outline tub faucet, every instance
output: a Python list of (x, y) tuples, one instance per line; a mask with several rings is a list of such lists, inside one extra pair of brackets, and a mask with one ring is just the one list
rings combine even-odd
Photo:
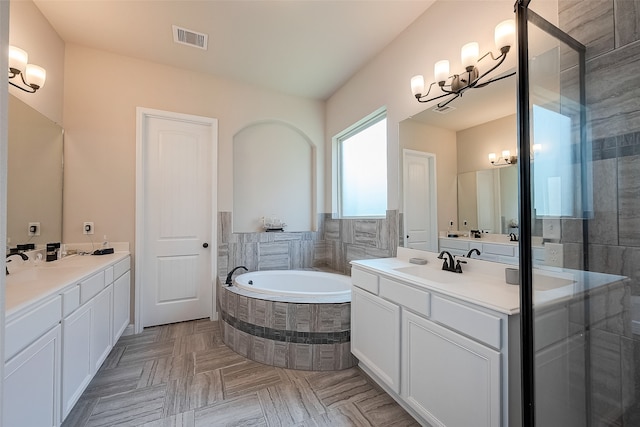
[[(27, 261), (29, 259), (27, 255), (19, 252), (20, 253), (13, 253), (7, 254), (6, 259), (7, 259), (6, 263), (11, 262), (8, 258), (14, 255), (17, 255), (21, 257), (23, 261)], [(6, 275), (10, 274), (9, 273), (7, 265), (6, 268)]]
[(229, 273), (226, 278), (225, 285), (230, 286), (232, 285), (232, 277), (235, 271), (242, 268), (243, 269), (246, 271), (248, 271), (248, 269), (244, 266), (237, 266), (230, 272)]

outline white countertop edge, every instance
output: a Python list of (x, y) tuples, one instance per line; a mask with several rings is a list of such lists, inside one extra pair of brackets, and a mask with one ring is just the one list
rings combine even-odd
[[(51, 299), (60, 294), (67, 288), (75, 285), (99, 271), (109, 267), (131, 255), (128, 251), (118, 251), (113, 254), (96, 256), (92, 255), (74, 255), (35, 267), (26, 267), (30, 269), (52, 270), (52, 280), (48, 283), (11, 283), (11, 275), (7, 276), (5, 292), (5, 318), (7, 323), (19, 317), (32, 308)], [(57, 275), (55, 270), (62, 267), (67, 274)]]
[[(513, 268), (517, 266), (469, 258), (463, 258), (468, 263), (463, 265), (463, 273), (458, 277), (473, 280), (473, 285), (463, 287), (431, 281), (397, 271), (399, 268), (417, 265), (408, 262), (410, 258), (419, 258), (426, 259), (428, 264), (437, 268), (442, 264), (442, 260), (437, 259), (437, 253), (416, 250), (402, 247), (398, 247), (396, 258), (388, 258), (361, 260), (355, 260), (350, 263), (371, 271), (392, 278), (400, 279), (414, 286), (434, 291), (498, 312), (509, 315), (518, 314), (520, 310), (519, 285), (510, 285), (505, 282), (505, 268)], [(624, 276), (576, 270), (548, 267), (550, 268), (536, 268), (536, 270), (550, 276), (572, 280), (579, 284), (546, 291), (536, 291), (534, 296), (536, 305), (541, 307), (547, 304), (564, 302), (587, 290), (592, 290), (602, 286), (625, 282), (628, 278)]]

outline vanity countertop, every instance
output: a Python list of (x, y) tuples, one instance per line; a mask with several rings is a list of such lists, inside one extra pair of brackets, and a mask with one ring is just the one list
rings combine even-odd
[(61, 292), (64, 288), (77, 283), (99, 271), (104, 269), (130, 256), (128, 250), (112, 254), (96, 256), (92, 255), (72, 255), (57, 261), (49, 262), (40, 262), (38, 266), (23, 267), (6, 276), (5, 314), (7, 321), (18, 316), (25, 310), (40, 302)]
[[(399, 247), (397, 257), (352, 261), (352, 264), (363, 269), (401, 280), (413, 286), (434, 291), (508, 315), (519, 313), (519, 286), (510, 285), (505, 282), (505, 269), (514, 267), (503, 264), (473, 259), (463, 258), (467, 263), (462, 266), (463, 274), (441, 271), (442, 260), (436, 258), (438, 254)], [(538, 289), (534, 293), (535, 304), (541, 306), (568, 300), (585, 292), (603, 286), (621, 282), (628, 278), (623, 276), (555, 268), (535, 269), (534, 287)], [(408, 262), (413, 257), (427, 259), (427, 265), (421, 266)]]

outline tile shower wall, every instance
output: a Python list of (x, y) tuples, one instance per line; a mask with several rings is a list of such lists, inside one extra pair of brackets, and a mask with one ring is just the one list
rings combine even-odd
[[(587, 46), (586, 80), (587, 110), (592, 151), (593, 217), (586, 220), (588, 233), (583, 236), (581, 219), (565, 219), (562, 223), (562, 241), (564, 245), (565, 267), (623, 275), (630, 277), (631, 311), (622, 324), (607, 322), (596, 323), (593, 318), (598, 312), (608, 313), (612, 308), (621, 306), (622, 296), (601, 301), (594, 299), (590, 302), (591, 308), (589, 329), (590, 387), (591, 425), (640, 426), (640, 323), (630, 323), (629, 316), (640, 322), (640, 205), (640, 95), (640, 4), (639, 0), (560, 0), (559, 5), (559, 24), (562, 29)], [(585, 241), (588, 252), (588, 266), (584, 266), (583, 251)]]
[[(640, 161), (640, 76), (637, 71), (640, 66), (640, 2), (636, 0), (559, 1), (559, 22), (562, 29), (587, 46), (587, 67), (586, 71), (587, 107), (592, 146), (593, 194), (593, 217), (588, 220), (588, 231), (587, 241), (589, 270), (629, 276), (632, 280), (633, 294), (640, 295), (640, 190), (640, 169), (636, 167)], [(562, 242), (565, 246), (565, 267), (582, 268), (582, 256), (583, 238), (581, 220), (565, 219), (562, 225)]]
[(232, 212), (218, 212), (218, 276), (223, 277), (235, 266), (244, 265), (251, 271), (259, 270), (323, 268), (350, 275), (350, 260), (391, 257), (396, 255), (398, 240), (398, 213), (394, 210), (388, 211), (385, 219), (334, 219), (331, 214), (320, 214), (318, 218), (318, 232), (280, 232), (232, 233)]

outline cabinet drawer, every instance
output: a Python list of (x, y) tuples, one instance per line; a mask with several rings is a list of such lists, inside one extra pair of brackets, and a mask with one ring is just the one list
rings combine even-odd
[(80, 286), (76, 285), (62, 293), (62, 316), (65, 317), (72, 313), (76, 309), (80, 306)]
[(501, 347), (501, 318), (472, 308), (434, 295), (431, 302), (431, 319), (438, 322), (499, 350)]
[(352, 283), (353, 285), (363, 289), (377, 295), (379, 290), (378, 276), (374, 274), (360, 270), (356, 268), (352, 268), (351, 275)]
[(100, 271), (100, 272), (92, 276), (80, 283), (81, 297), (81, 304), (85, 303), (100, 292), (105, 286), (105, 278), (104, 271)]
[(465, 250), (465, 251), (469, 249), (469, 242), (465, 240), (445, 239), (441, 239), (440, 242), (441, 250), (446, 250), (450, 248), (452, 249)]
[(130, 270), (130, 258), (128, 255), (126, 258), (122, 260), (115, 264), (113, 268), (114, 272), (113, 278), (116, 279), (123, 275), (125, 273)]
[(59, 295), (35, 308), (29, 312), (7, 324), (5, 330), (5, 362), (37, 339), (54, 326), (61, 321), (62, 305), (62, 299)]
[(395, 281), (382, 277), (380, 279), (380, 288), (379, 295), (384, 298), (391, 301), (408, 308), (418, 313), (426, 316), (430, 316), (430, 300), (431, 296), (429, 292), (423, 291)]
[(515, 256), (515, 250), (516, 246), (508, 245), (493, 244), (485, 243), (483, 246), (482, 252), (489, 254), (492, 254), (506, 256)]

